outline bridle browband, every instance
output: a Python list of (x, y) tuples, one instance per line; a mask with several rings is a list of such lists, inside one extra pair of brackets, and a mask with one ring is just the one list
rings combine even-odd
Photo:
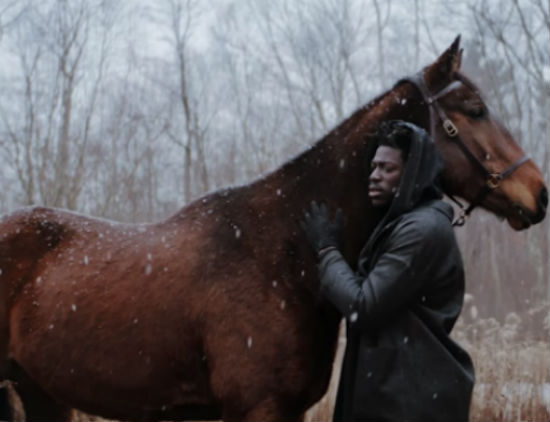
[(460, 138), (458, 129), (448, 117), (438, 102), (439, 99), (455, 89), (458, 85), (463, 84), (477, 93), (477, 89), (466, 79), (457, 73), (454, 74), (455, 80), (437, 93), (432, 95), (429, 91), (424, 80), (424, 71), (420, 71), (415, 75), (401, 79), (396, 83), (394, 87), (408, 82), (417, 87), (429, 109), (430, 122), (429, 133), (433, 140), (435, 134), (436, 115), (442, 123), (442, 125), (447, 135), (456, 142), (464, 154), (474, 166), (478, 168), (486, 177), (486, 182), (478, 193), (466, 208), (457, 198), (450, 194), (446, 195), (459, 206), (460, 210), (458, 218), (453, 222), (453, 226), (462, 226), (474, 208), (480, 205), (488, 194), (499, 187), (502, 180), (509, 176), (518, 168), (530, 159), (526, 154), (513, 164), (500, 173), (496, 173), (489, 171), (481, 161), (472, 152)]

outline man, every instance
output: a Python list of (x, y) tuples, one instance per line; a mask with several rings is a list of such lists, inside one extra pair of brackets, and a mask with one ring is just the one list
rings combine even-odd
[(347, 319), (347, 343), (334, 416), (335, 421), (401, 420), (467, 421), (474, 376), (471, 358), (448, 336), (461, 310), (464, 292), (464, 280), (462, 262), (452, 227), (453, 210), (450, 205), (442, 201), (437, 179), (443, 166), (442, 161), (427, 133), (414, 125), (401, 121), (390, 121), (382, 124), (372, 140), (376, 152), (367, 156), (370, 167), (368, 194), (371, 205), (386, 211), (360, 254), (356, 275), (337, 249), (342, 216), (330, 222), (327, 207), (313, 203), (310, 211), (305, 213), (302, 226), (318, 258), (318, 267), (322, 293)]

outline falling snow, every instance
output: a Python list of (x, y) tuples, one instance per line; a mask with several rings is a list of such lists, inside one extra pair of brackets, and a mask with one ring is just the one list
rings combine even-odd
[(77, 309), (77, 308), (76, 304), (72, 304), (71, 307), (71, 308), (74, 313)]
[(358, 313), (357, 312), (353, 312), (349, 317), (349, 321), (352, 323), (357, 321), (358, 317)]
[(84, 265), (88, 265), (89, 263), (89, 259), (87, 255), (85, 256), (84, 257), (84, 261), (83, 259)]
[(279, 283), (275, 280), (273, 280), (272, 283), (273, 287), (276, 288), (278, 284)]
[(146, 275), (150, 275), (152, 272), (152, 265), (150, 263), (147, 263), (146, 267), (145, 265), (145, 273)]
[(286, 308), (286, 301), (284, 300), (282, 300), (280, 304), (280, 309), (283, 310)]
[(36, 278), (36, 282), (37, 284), (41, 284), (42, 280), (40, 276)]
[(247, 339), (247, 347), (250, 348), (252, 347), (252, 338), (249, 336)]

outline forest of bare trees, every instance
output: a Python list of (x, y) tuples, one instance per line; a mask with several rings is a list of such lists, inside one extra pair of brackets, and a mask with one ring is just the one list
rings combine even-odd
[[(32, 204), (60, 207), (125, 222), (161, 220), (198, 196), (223, 186), (246, 183), (270, 171), (309, 146), (355, 109), (432, 60), (461, 32), (464, 71), (481, 88), (487, 102), (550, 181), (550, 3), (546, 0), (440, 0), (275, 0), (161, 0), (157, 2), (92, 0), (0, 0), (0, 172), (3, 184), (0, 206), (1, 214)], [(464, 313), (456, 334), (481, 356), (491, 350), (488, 344), (502, 343), (505, 328), (513, 331), (506, 339), (510, 357), (529, 346), (550, 362), (549, 332), (550, 328), (550, 226), (548, 220), (524, 232), (516, 232), (491, 214), (479, 210), (458, 233), (466, 266), (468, 291)], [(524, 382), (549, 383), (549, 363), (539, 364), (517, 372), (544, 371), (542, 376)], [(550, 394), (533, 390), (532, 408), (549, 410)], [(500, 418), (518, 419), (504, 410)], [(488, 364), (480, 357), (477, 366)]]

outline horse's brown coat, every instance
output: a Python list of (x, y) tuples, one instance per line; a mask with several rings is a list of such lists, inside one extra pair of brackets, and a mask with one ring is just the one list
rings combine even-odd
[[(0, 226), (0, 322), (3, 378), (18, 381), (29, 419), (64, 418), (65, 406), (113, 418), (173, 419), (219, 417), (229, 420), (298, 420), (305, 410), (322, 396), (328, 385), (337, 336), (338, 314), (319, 298), (314, 259), (297, 223), (303, 210), (313, 199), (326, 202), (331, 209), (341, 208), (346, 216), (343, 251), (351, 263), (378, 219), (367, 203), (363, 156), (370, 134), (381, 120), (400, 117), (427, 128), (427, 108), (414, 86), (400, 85), (356, 112), (312, 148), (268, 176), (247, 186), (216, 192), (194, 202), (169, 219), (156, 224), (128, 225), (100, 220), (60, 210), (41, 208), (22, 209), (4, 218)], [(475, 92), (461, 86), (440, 101), (474, 151), (490, 148), (495, 154), (494, 166), (508, 165), (523, 154), (507, 132), (489, 117), (479, 120), (469, 118), (463, 104), (481, 101)], [(540, 221), (545, 214), (537, 200), (544, 186), (541, 174), (530, 162), (508, 179), (483, 205), (506, 218), (517, 228)], [(484, 180), (440, 131), (434, 136), (446, 164), (445, 189), (470, 199)], [(432, 91), (448, 84), (459, 65), (458, 39), (424, 74)], [(526, 217), (516, 216), (518, 203)]]

